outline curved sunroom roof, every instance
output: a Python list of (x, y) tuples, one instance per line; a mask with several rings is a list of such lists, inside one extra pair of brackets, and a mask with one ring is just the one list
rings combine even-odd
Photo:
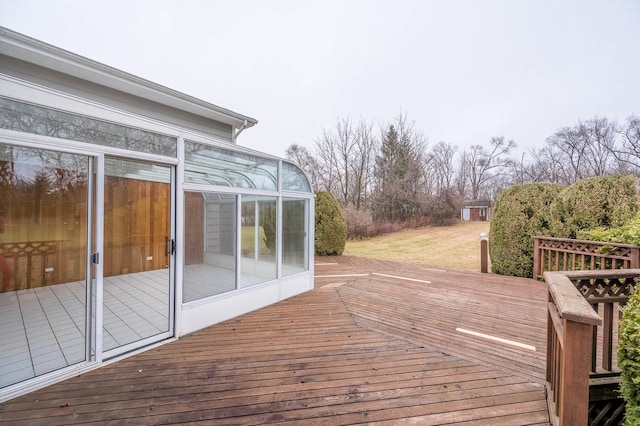
[(311, 186), (304, 172), (297, 166), (291, 163), (282, 161), (282, 186), (283, 190), (297, 191), (302, 192), (312, 192)]
[[(190, 183), (258, 190), (278, 191), (278, 169), (279, 161), (276, 159), (189, 141), (185, 142), (185, 180)], [(312, 192), (311, 187), (305, 174), (296, 165), (282, 161), (282, 190), (305, 192)]]

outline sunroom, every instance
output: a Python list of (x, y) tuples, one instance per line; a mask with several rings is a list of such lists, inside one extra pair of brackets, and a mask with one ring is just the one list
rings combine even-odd
[(311, 289), (313, 285), (313, 194), (307, 177), (297, 166), (279, 158), (237, 146), (234, 141), (241, 131), (258, 123), (254, 119), (205, 102), (16, 33), (0, 27), (0, 343), (0, 402), (178, 337)]

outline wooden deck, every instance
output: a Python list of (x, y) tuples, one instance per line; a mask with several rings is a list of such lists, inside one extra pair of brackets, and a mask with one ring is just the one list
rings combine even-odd
[(241, 424), (283, 423), (313, 425), (414, 423), (427, 425), (468, 424), (502, 425), (549, 424), (543, 388), (546, 335), (546, 284), (529, 280), (348, 257), (317, 258), (315, 290), (243, 316), (200, 331), (170, 343), (0, 405), (0, 423), (37, 425), (80, 424), (168, 424), (172, 423)]

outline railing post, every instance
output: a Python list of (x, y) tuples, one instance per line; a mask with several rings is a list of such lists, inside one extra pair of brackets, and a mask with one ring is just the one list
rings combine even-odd
[(532, 274), (533, 279), (537, 279), (541, 277), (542, 273), (540, 266), (539, 243), (539, 238), (534, 236), (533, 238), (534, 242), (533, 263), (533, 276)]
[(547, 359), (547, 389), (551, 391), (547, 396), (550, 417), (554, 425), (564, 426), (587, 425), (589, 417), (589, 379), (591, 364), (592, 327), (602, 325), (602, 320), (567, 275), (569, 272), (552, 272), (546, 271), (543, 276), (548, 285), (550, 300), (548, 308), (549, 317)]
[(589, 397), (589, 380), (591, 345), (592, 325), (563, 319), (564, 335), (564, 355), (561, 361), (560, 393), (562, 400), (559, 404), (560, 410), (559, 415), (560, 425), (586, 425), (588, 421)]
[(480, 235), (481, 251), (481, 272), (483, 273), (487, 273), (488, 271), (488, 235), (485, 233), (481, 233)]

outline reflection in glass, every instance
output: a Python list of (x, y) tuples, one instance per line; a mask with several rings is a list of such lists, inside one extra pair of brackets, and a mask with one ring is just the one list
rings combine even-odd
[(185, 181), (195, 183), (250, 189), (270, 190), (275, 191), (277, 186), (278, 162), (275, 160), (192, 142), (186, 142), (185, 175)]
[(233, 290), (236, 286), (236, 196), (212, 193), (196, 192), (185, 192), (185, 241), (183, 292), (183, 301), (188, 302)]
[(0, 128), (71, 140), (147, 153), (176, 157), (177, 153), (177, 143), (175, 138), (168, 136), (95, 119), (83, 116), (25, 103), (0, 97)]
[(303, 199), (283, 198), (282, 205), (283, 228), (282, 243), (282, 275), (286, 276), (309, 270), (308, 257), (308, 241), (307, 237), (308, 221), (307, 222), (309, 201)]
[(245, 287), (272, 280), (276, 278), (276, 252), (277, 246), (276, 242), (277, 228), (277, 199), (273, 197), (251, 196), (242, 196), (242, 244), (241, 249), (242, 255), (240, 287)]
[(85, 333), (87, 214), (88, 157), (39, 149), (22, 148), (0, 144), (0, 348), (0, 388), (86, 360)]

